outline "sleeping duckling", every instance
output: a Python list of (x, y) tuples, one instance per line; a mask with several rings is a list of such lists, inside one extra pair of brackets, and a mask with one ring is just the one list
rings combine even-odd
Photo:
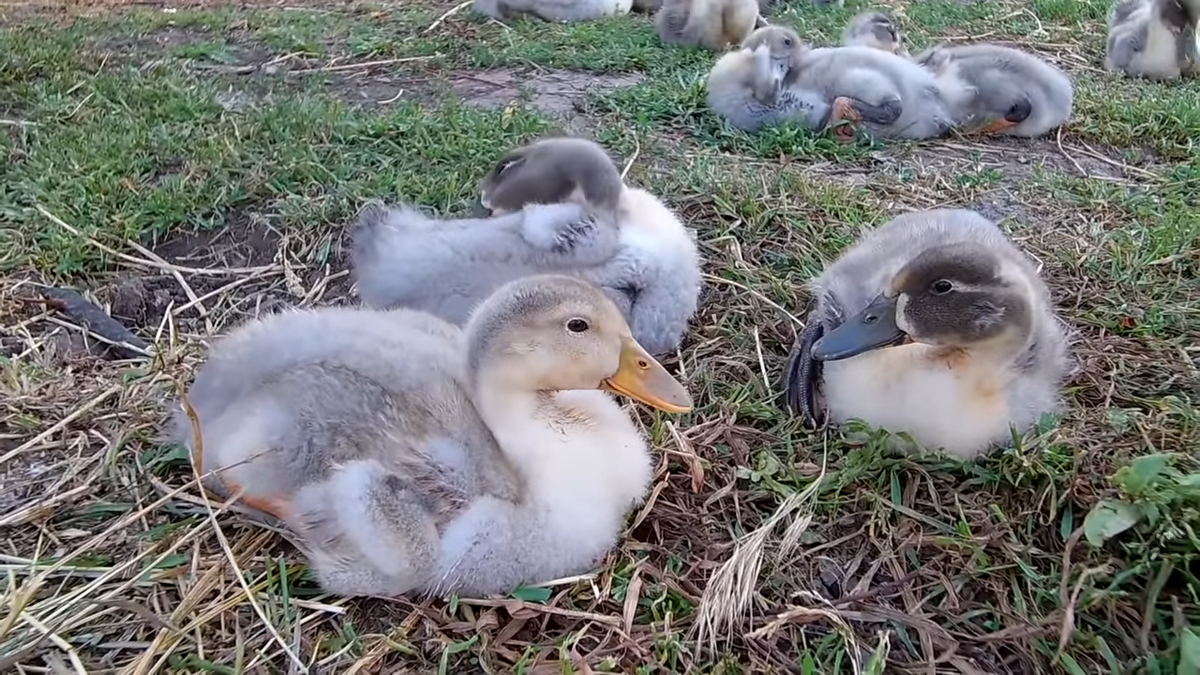
[(567, 276), (534, 276), (505, 285), (478, 307), (463, 332), (427, 314), (405, 310), (380, 311), (346, 308), (289, 311), (250, 322), (217, 341), (191, 387), (189, 400), (200, 422), (202, 450), (197, 452), (187, 415), (176, 416), (177, 437), (190, 451), (199, 471), (218, 471), (207, 481), (224, 495), (239, 494), (243, 503), (285, 523), (299, 539), (325, 591), (347, 596), (395, 597), (405, 593), (482, 595), (580, 573), (598, 561), (617, 540), (629, 509), (643, 498), (653, 473), (647, 445), (634, 423), (607, 391), (622, 394), (669, 412), (687, 412), (693, 404), (686, 390), (634, 340), (618, 309), (595, 286)]
[(584, 138), (562, 137), (545, 139), (514, 150), (502, 158), (482, 183), (480, 202), (493, 213), (506, 213), (537, 204), (576, 202), (586, 205), (603, 220), (615, 222), (619, 232), (616, 254), (604, 264), (580, 269), (575, 274), (601, 287), (622, 310), (639, 342), (656, 355), (676, 349), (683, 340), (689, 320), (697, 309), (702, 277), (699, 254), (693, 236), (663, 202), (643, 189), (626, 186), (614, 162), (600, 145)]
[(632, 7), (632, 0), (474, 0), (473, 6), (475, 10), (495, 20), (502, 21), (521, 15), (530, 15), (542, 20), (553, 22), (580, 22), (627, 14)]
[[(784, 81), (795, 88), (815, 93), (831, 106), (827, 124), (835, 127), (835, 133), (841, 141), (852, 140), (860, 124), (877, 137), (919, 139), (932, 138), (946, 133), (953, 124), (953, 117), (948, 104), (949, 92), (943, 92), (933, 73), (904, 57), (874, 48), (859, 46), (808, 48), (793, 30), (778, 26), (757, 29), (743, 46), (752, 50), (772, 39), (785, 36), (797, 45), (789, 57), (788, 71)], [(850, 124), (837, 127), (843, 120)]]
[(1065, 123), (1070, 117), (1073, 106), (1073, 86), (1069, 77), (1059, 69), (1042, 59), (1022, 51), (994, 44), (971, 44), (958, 46), (938, 45), (916, 56), (916, 62), (933, 71), (944, 85), (942, 90), (964, 92), (954, 104), (957, 124), (983, 123), (978, 133), (1031, 137), (1041, 135)]
[(824, 128), (830, 114), (830, 105), (817, 93), (794, 85), (800, 70), (792, 68), (799, 43), (799, 37), (790, 29), (773, 26), (756, 30), (741, 48), (724, 54), (713, 67), (706, 80), (708, 106), (735, 127), (747, 131), (756, 131), (764, 127), (796, 122), (810, 129)]
[(906, 214), (867, 234), (814, 281), (815, 306), (790, 356), (784, 377), (788, 407), (812, 423), (826, 416), (838, 425), (854, 417), (894, 432), (907, 431), (920, 445), (969, 459), (1011, 439), (1010, 427), (1026, 431), (1045, 413), (1060, 409), (1059, 390), (1069, 371), (1066, 338), (1054, 312), (1048, 291), (1033, 265), (992, 222), (968, 210), (936, 210)]
[(400, 307), (425, 311), (458, 326), (463, 325), (476, 305), (506, 282), (534, 274), (553, 273), (573, 274), (609, 263), (617, 253), (620, 233), (615, 223), (590, 212), (586, 206), (574, 203), (550, 204), (530, 204), (523, 209), (491, 218), (440, 220), (427, 216), (411, 206), (402, 204), (392, 209), (374, 202), (362, 209), (353, 232), (352, 266), (363, 303), (377, 309)]
[(1140, 76), (1156, 80), (1176, 80), (1183, 74), (1200, 75), (1200, 49), (1197, 44), (1197, 23), (1200, 19), (1200, 2), (1191, 0), (1119, 0), (1110, 11), (1104, 68), (1110, 71), (1119, 71), (1128, 76)]
[(757, 0), (662, 0), (662, 6), (655, 15), (655, 22), (660, 38), (664, 43), (697, 46), (721, 52), (729, 45), (738, 45), (752, 32), (759, 21), (759, 6)]
[(904, 36), (892, 18), (883, 12), (873, 11), (857, 14), (849, 23), (843, 35), (843, 46), (858, 46), (869, 47), (906, 57), (910, 54), (904, 43)]

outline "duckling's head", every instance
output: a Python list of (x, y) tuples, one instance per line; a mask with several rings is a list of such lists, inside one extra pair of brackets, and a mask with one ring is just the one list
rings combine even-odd
[(596, 286), (574, 277), (558, 275), (538, 275), (519, 279), (501, 287), (475, 310), (465, 328), (468, 347), (468, 377), (474, 387), (487, 386), (507, 391), (546, 392), (584, 389), (602, 389), (622, 394), (668, 412), (687, 412), (693, 406), (689, 393), (633, 337), (621, 310)]
[(550, 204), (570, 201), (589, 205), (597, 209), (611, 211), (616, 210), (624, 185), (618, 169), (606, 151), (595, 142), (580, 137), (558, 137), (545, 139), (511, 150), (496, 164), (481, 184), (480, 205), (485, 212), (496, 214), (518, 210), (529, 204)]
[(900, 55), (908, 54), (904, 44), (903, 35), (892, 18), (883, 12), (873, 11), (859, 14), (852, 19), (845, 30), (844, 43), (849, 46), (865, 46)]
[(1013, 263), (1002, 258), (985, 246), (977, 243), (953, 243), (926, 249), (912, 259), (894, 276), (889, 286), (864, 309), (824, 336), (813, 346), (813, 358), (824, 361), (848, 358), (871, 350), (913, 342), (953, 349), (969, 350), (1027, 340), (1032, 331), (1035, 297), (1026, 272)]
[(754, 51), (764, 44), (767, 48), (773, 65), (777, 68), (786, 72), (788, 68), (792, 66), (797, 58), (806, 52), (808, 48), (796, 31), (781, 25), (770, 25), (756, 29), (743, 41), (741, 48)]

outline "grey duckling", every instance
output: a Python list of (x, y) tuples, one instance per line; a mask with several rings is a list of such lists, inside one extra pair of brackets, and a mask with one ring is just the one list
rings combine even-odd
[(1069, 77), (1059, 69), (1041, 58), (1017, 49), (991, 44), (982, 43), (956, 46), (938, 45), (917, 55), (916, 62), (933, 71), (943, 84), (943, 91), (959, 92), (958, 99), (952, 102), (957, 124), (977, 127), (977, 133), (1030, 137), (1039, 136), (1067, 122), (1073, 110), (1073, 86)]
[(646, 441), (629, 416), (607, 392), (619, 393), (672, 413), (691, 409), (691, 396), (633, 338), (619, 310), (596, 287), (572, 277), (532, 276), (504, 285), (482, 303), (462, 330), (420, 311), (335, 308), (287, 311), (249, 322), (216, 341), (189, 391), (190, 403), (199, 420), (201, 447), (185, 412), (176, 417), (176, 435), (214, 492), (239, 499), (263, 521), (280, 520), (295, 534), (325, 591), (346, 596), (395, 597), (405, 593), (483, 595), (584, 572), (618, 540), (628, 510), (643, 499), (653, 473)]
[(767, 126), (775, 126), (793, 122), (814, 130), (824, 128), (832, 107), (819, 93), (796, 86), (795, 80), (800, 71), (791, 69), (800, 40), (792, 30), (773, 27), (757, 29), (741, 48), (724, 54), (713, 67), (706, 79), (707, 103), (711, 109), (735, 127), (747, 131), (756, 131)]
[(775, 58), (788, 58), (788, 70), (783, 83), (817, 94), (831, 106), (827, 122), (841, 141), (852, 140), (860, 126), (879, 138), (925, 139), (944, 135), (953, 125), (953, 115), (948, 103), (951, 92), (943, 92), (933, 73), (908, 59), (889, 52), (863, 46), (811, 48), (804, 44), (793, 30), (779, 26), (757, 29), (743, 46), (752, 49), (782, 35), (797, 45), (790, 55)]
[(475, 10), (493, 19), (503, 21), (523, 15), (532, 16), (545, 21), (554, 22), (577, 22), (595, 20), (629, 13), (633, 0), (474, 0), (473, 6)]
[(1059, 390), (1070, 369), (1066, 336), (1035, 266), (990, 220), (968, 210), (935, 210), (906, 214), (865, 235), (812, 283), (815, 306), (791, 353), (785, 372), (784, 389), (788, 407), (812, 425), (824, 419), (840, 425), (853, 417), (894, 432), (907, 432), (924, 447), (969, 459), (1011, 439), (1012, 427), (1025, 432), (1045, 414), (1061, 409)]
[(883, 11), (862, 12), (851, 19), (843, 34), (843, 46), (853, 46), (870, 47), (902, 56), (909, 57), (909, 51), (905, 45), (904, 36), (894, 19)]
[(1103, 64), (1106, 70), (1154, 80), (1177, 80), (1183, 75), (1200, 75), (1200, 46), (1198, 42), (1197, 24), (1200, 20), (1200, 0), (1118, 0), (1109, 13), (1105, 56)]

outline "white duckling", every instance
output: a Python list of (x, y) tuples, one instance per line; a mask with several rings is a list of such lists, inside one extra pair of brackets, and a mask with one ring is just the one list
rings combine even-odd
[(980, 43), (956, 46), (938, 45), (918, 55), (914, 61), (934, 72), (946, 91), (961, 92), (957, 100), (952, 101), (957, 125), (978, 126), (977, 133), (1030, 137), (1039, 136), (1067, 122), (1073, 110), (1073, 84), (1065, 73), (1045, 60), (1020, 50), (993, 44)]
[(855, 417), (881, 429), (908, 432), (920, 445), (967, 459), (979, 456), (993, 446), (1011, 440), (1011, 429), (1028, 430), (1046, 413), (1060, 409), (1059, 390), (1070, 369), (1066, 340), (1045, 286), (1033, 265), (992, 222), (968, 210), (936, 210), (906, 214), (867, 234), (812, 283), (816, 304), (791, 353), (784, 380), (788, 406), (812, 423), (826, 416), (837, 425)]
[(813, 130), (824, 128), (832, 107), (819, 93), (796, 86), (795, 81), (800, 71), (792, 68), (796, 61), (800, 45), (798, 36), (789, 29), (772, 26), (756, 30), (741, 48), (724, 54), (715, 64), (706, 79), (707, 103), (711, 109), (735, 127), (747, 131), (756, 131), (766, 126), (796, 123)]
[(522, 15), (529, 15), (545, 21), (563, 23), (589, 21), (628, 14), (632, 6), (632, 0), (474, 0), (473, 6), (475, 10), (493, 19), (504, 21)]
[(661, 6), (655, 15), (655, 24), (661, 40), (665, 43), (698, 46), (720, 52), (730, 45), (740, 45), (754, 29), (760, 19), (758, 0), (662, 0)]
[(619, 536), (627, 511), (643, 498), (653, 472), (646, 443), (629, 416), (605, 390), (626, 395), (668, 412), (686, 412), (692, 405), (688, 393), (632, 337), (619, 310), (595, 286), (568, 276), (533, 276), (502, 286), (480, 306), (462, 331), (425, 313), (331, 308), (282, 312), (244, 325), (217, 341), (188, 394), (200, 424), (204, 452), (197, 452), (187, 415), (177, 416), (177, 435), (201, 471), (213, 471), (216, 490), (283, 522), (297, 535), (325, 591), (341, 595), (393, 597), (406, 593), (482, 595), (583, 572), (607, 552)]

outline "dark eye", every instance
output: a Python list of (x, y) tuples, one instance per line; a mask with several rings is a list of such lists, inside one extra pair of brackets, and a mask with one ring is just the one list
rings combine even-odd
[(789, 38), (785, 38), (783, 42), (785, 47), (791, 47), (793, 43), (791, 39)]
[(566, 325), (569, 332), (576, 333), (581, 333), (587, 331), (590, 326), (586, 320), (578, 318), (573, 318), (568, 321)]
[(931, 287), (931, 292), (936, 295), (943, 295), (950, 292), (953, 288), (953, 284), (947, 280), (943, 279), (934, 282)]

